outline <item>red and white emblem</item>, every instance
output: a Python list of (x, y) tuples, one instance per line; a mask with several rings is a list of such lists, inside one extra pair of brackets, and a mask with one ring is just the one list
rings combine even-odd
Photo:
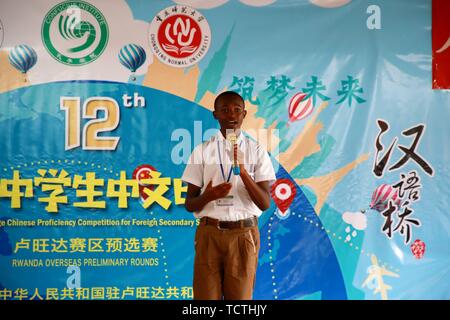
[(411, 246), (411, 250), (413, 254), (417, 259), (421, 259), (423, 256), (425, 252), (425, 244), (422, 240), (418, 239), (414, 241), (414, 242)]
[(158, 59), (164, 63), (174, 67), (187, 67), (198, 63), (208, 51), (211, 40), (211, 32), (206, 18), (197, 10), (186, 6), (175, 5), (162, 10), (151, 20), (149, 33), (150, 37), (150, 46), (153, 53)]
[(147, 188), (153, 191), (155, 186), (141, 182), (141, 180), (145, 179), (149, 179), (152, 178), (151, 173), (153, 171), (157, 171), (154, 167), (150, 165), (144, 164), (145, 165), (138, 166), (133, 172), (132, 178), (137, 180), (139, 184), (139, 192), (141, 200), (146, 200), (148, 196), (143, 192), (144, 188)]

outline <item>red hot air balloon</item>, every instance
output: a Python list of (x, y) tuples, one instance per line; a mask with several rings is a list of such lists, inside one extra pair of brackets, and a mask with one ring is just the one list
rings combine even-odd
[(391, 186), (387, 184), (382, 184), (373, 192), (372, 199), (370, 206), (370, 208), (376, 210), (380, 212), (384, 211), (388, 206), (390, 200), (392, 200), (397, 206), (400, 205), (401, 200), (398, 195), (398, 191)]
[(288, 114), (289, 112), (289, 120), (287, 126), (291, 122), (297, 121), (305, 118), (311, 114), (313, 110), (313, 106), (311, 98), (306, 98), (308, 95), (302, 92), (298, 92), (291, 99), (289, 103)]

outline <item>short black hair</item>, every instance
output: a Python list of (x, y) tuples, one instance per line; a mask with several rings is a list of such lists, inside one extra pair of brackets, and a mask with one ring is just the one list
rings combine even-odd
[(230, 96), (238, 97), (242, 102), (243, 104), (244, 109), (245, 107), (245, 103), (243, 97), (238, 93), (234, 91), (226, 91), (221, 93), (215, 98), (214, 105), (214, 109), (216, 109), (217, 102), (222, 98)]

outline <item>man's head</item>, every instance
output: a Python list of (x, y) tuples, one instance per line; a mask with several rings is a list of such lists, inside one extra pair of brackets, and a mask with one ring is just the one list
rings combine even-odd
[(217, 119), (220, 125), (222, 133), (226, 134), (227, 130), (233, 130), (240, 129), (243, 121), (247, 113), (245, 109), (245, 104), (243, 99), (238, 93), (231, 91), (227, 91), (218, 95), (215, 100), (214, 105), (213, 117)]

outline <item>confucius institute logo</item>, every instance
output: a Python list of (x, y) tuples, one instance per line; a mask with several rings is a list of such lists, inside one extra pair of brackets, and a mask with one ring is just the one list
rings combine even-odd
[(50, 55), (58, 61), (64, 64), (74, 66), (78, 66), (87, 64), (95, 60), (102, 54), (106, 47), (108, 41), (109, 35), (108, 25), (104, 16), (97, 8), (90, 4), (82, 1), (66, 1), (56, 5), (48, 12), (43, 21), (41, 33), (44, 45)]
[(205, 55), (210, 47), (211, 37), (211, 33), (209, 25), (205, 17), (198, 11), (192, 8), (185, 6), (174, 5), (159, 12), (153, 19), (150, 24), (149, 30), (150, 40), (150, 46), (153, 53), (159, 60), (168, 65), (175, 67), (187, 67), (198, 63)]

